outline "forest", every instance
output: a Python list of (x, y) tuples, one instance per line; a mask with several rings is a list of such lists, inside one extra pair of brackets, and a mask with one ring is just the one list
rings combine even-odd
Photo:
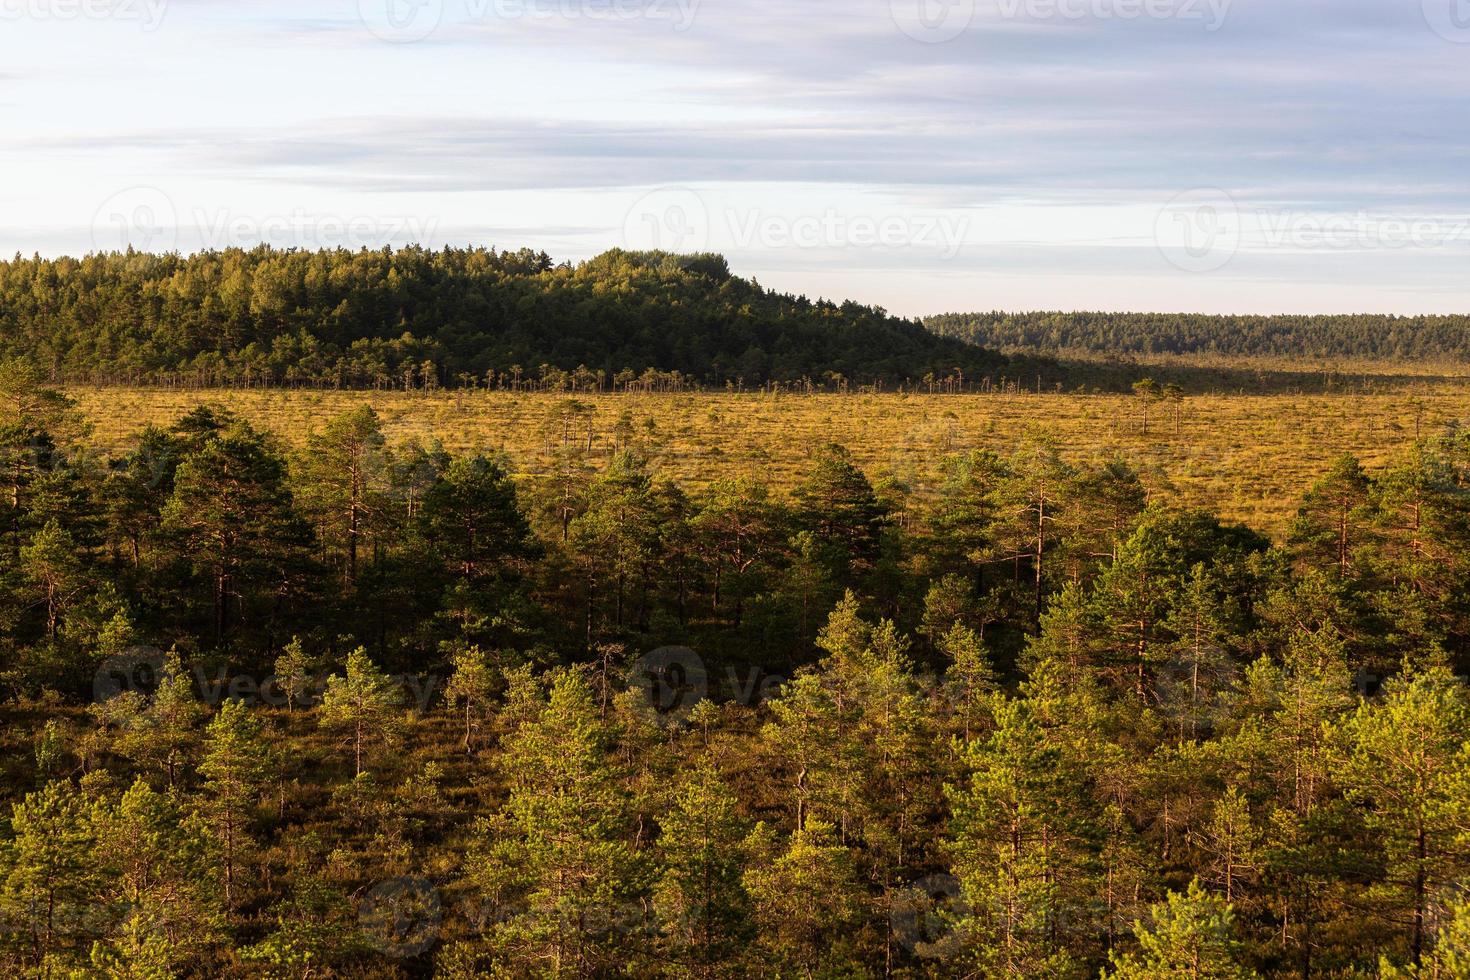
[(418, 390), (483, 386), (517, 391), (540, 387), (568, 390), (678, 389), (696, 385), (755, 389), (767, 383), (894, 384), (927, 374), (980, 376), (1007, 364), (1007, 358), (943, 337), (875, 308), (779, 294), (731, 274), (723, 257), (614, 250), (579, 264), (557, 264), (543, 252), (483, 249), (283, 250), (264, 246), (193, 254), (99, 253), (80, 258), (22, 258), (0, 263), (0, 355), (30, 360), (53, 383), (316, 387)]
[[(544, 470), (500, 451), (447, 451), (436, 438), (395, 438), (371, 404), (316, 418), (298, 442), (208, 400), (104, 450), (55, 377), (101, 364), (59, 329), (53, 371), (28, 358), (0, 361), (0, 960), (16, 977), (205, 977), (1182, 978), (1470, 978), (1470, 432), (1451, 423), (1412, 434), (1386, 466), (1343, 455), (1295, 492), (1288, 527), (1268, 534), (1182, 502), (1159, 473), (1125, 457), (1076, 460), (1043, 431), (1017, 432), (1012, 447), (943, 453), (914, 481), (867, 473), (843, 444), (814, 446), (788, 488), (733, 457), (707, 456), (698, 486), (660, 471), (652, 427), (629, 411), (606, 430), (612, 452), (593, 454), (579, 422), (565, 424)], [(187, 330), (104, 334), (146, 372), (191, 361), (202, 331), (240, 329), (229, 350), (250, 350), (262, 323), (288, 338), (294, 316), (210, 298)], [(226, 260), (91, 259), (131, 284), (118, 303), (163, 303), (159, 283), (187, 298), (189, 275)], [(528, 273), (555, 295), (598, 295), (575, 269)], [(62, 325), (92, 289), (31, 293)], [(398, 256), (392, 261), (494, 263), (489, 255)], [(732, 280), (717, 290), (777, 304)], [(808, 324), (830, 314), (814, 304), (790, 315)], [(320, 258), (258, 255), (309, 270)]]
[(1470, 358), (1470, 316), (1391, 316), (1369, 315), (1265, 316), (1086, 312), (998, 312), (942, 315), (924, 318), (925, 325), (940, 336), (962, 339), (989, 348), (1050, 353), (1137, 354), (1214, 354), (1260, 357), (1359, 359), (1382, 361), (1463, 362)]

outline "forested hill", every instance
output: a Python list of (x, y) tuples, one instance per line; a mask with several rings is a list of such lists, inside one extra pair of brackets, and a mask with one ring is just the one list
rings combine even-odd
[(1045, 312), (1021, 313), (993, 312), (943, 315), (926, 318), (925, 325), (939, 336), (962, 339), (984, 347), (1044, 352), (1091, 352), (1113, 354), (1220, 354), (1244, 356), (1295, 356), (1406, 360), (1460, 360), (1470, 358), (1470, 316), (1401, 317), (1370, 315), (1298, 316), (1212, 316), (1199, 314), (1073, 313)]
[(0, 265), (0, 353), (30, 360), (56, 381), (429, 387), (492, 382), (519, 385), (550, 375), (560, 385), (653, 384), (756, 385), (809, 378), (821, 383), (893, 381), (958, 371), (975, 378), (1003, 364), (1005, 359), (929, 332), (876, 308), (779, 294), (732, 275), (722, 256), (611, 251), (580, 264), (557, 264), (543, 252), (479, 249), (290, 252), (260, 247), (185, 256), (111, 253), (53, 260), (16, 258)]

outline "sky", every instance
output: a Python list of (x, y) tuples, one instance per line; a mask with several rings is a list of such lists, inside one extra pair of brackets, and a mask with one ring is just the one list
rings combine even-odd
[(1235, 313), (1470, 312), (1470, 0), (241, 0), (0, 0), (0, 253), (57, 255), (123, 248), (191, 251), (267, 242), (289, 248), (484, 245), (543, 249), (559, 260), (581, 260), (612, 247), (724, 252), (736, 272), (785, 291), (876, 304), (904, 316), (966, 310), (1097, 309)]

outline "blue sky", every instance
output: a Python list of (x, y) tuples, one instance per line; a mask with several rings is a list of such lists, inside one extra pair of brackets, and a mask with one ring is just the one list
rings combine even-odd
[(192, 250), (264, 241), (306, 247), (422, 243), (530, 246), (573, 260), (616, 246), (722, 250), (737, 271), (780, 289), (873, 302), (903, 314), (999, 308), (1408, 313), (1470, 311), (1470, 0), (257, 0), (0, 0), (1, 250), (55, 254), (121, 247)]

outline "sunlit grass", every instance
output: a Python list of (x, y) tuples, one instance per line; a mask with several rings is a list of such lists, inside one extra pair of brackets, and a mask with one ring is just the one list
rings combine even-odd
[(620, 417), (631, 423), (635, 441), (649, 451), (662, 474), (694, 488), (722, 476), (748, 472), (783, 488), (800, 478), (815, 447), (830, 441), (845, 444), (873, 479), (895, 478), (922, 493), (931, 485), (935, 463), (946, 454), (978, 447), (1006, 451), (1031, 437), (1051, 438), (1068, 459), (1083, 461), (1121, 456), (1151, 473), (1150, 484), (1178, 499), (1269, 531), (1280, 531), (1306, 487), (1340, 453), (1354, 452), (1370, 467), (1384, 465), (1411, 445), (1416, 435), (1470, 416), (1470, 387), (1457, 381), (1427, 380), (1372, 394), (1210, 395), (1185, 400), (1178, 433), (1168, 405), (1153, 405), (1148, 435), (1142, 432), (1139, 400), (1127, 395), (763, 395), (759, 394), (577, 395), (586, 412), (564, 425), (568, 395), (485, 392), (435, 393), (258, 390), (238, 391), (75, 389), (70, 392), (93, 424), (93, 440), (106, 451), (121, 452), (144, 423), (166, 424), (202, 402), (219, 402), (296, 445), (331, 416), (364, 403), (378, 409), (390, 439), (439, 439), (448, 450), (503, 450), (528, 479), (546, 471), (554, 449), (566, 439), (587, 448), (594, 463), (614, 452)]

